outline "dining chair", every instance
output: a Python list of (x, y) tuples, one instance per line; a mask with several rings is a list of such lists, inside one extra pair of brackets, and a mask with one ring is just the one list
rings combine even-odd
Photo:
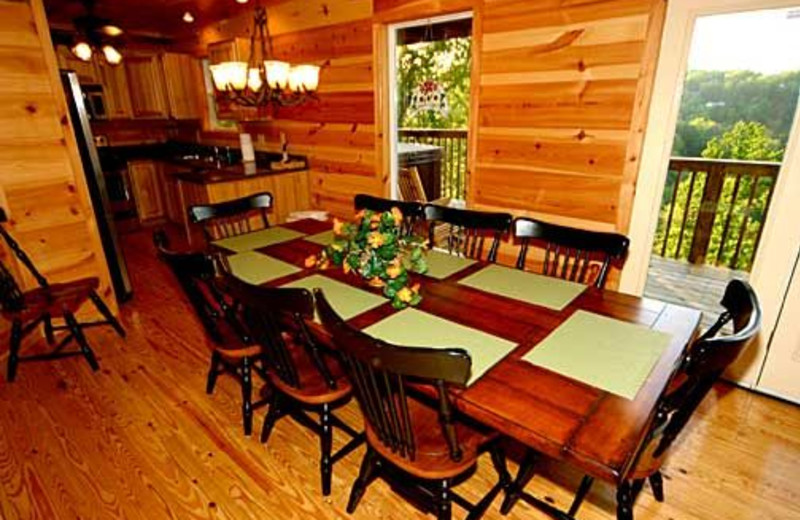
[(610, 267), (613, 262), (623, 261), (629, 246), (629, 239), (621, 234), (590, 231), (553, 224), (529, 218), (516, 218), (513, 224), (513, 238), (521, 244), (516, 264), (517, 269), (524, 269), (530, 246), (544, 248), (542, 271), (544, 275), (595, 286), (602, 289), (605, 285)]
[[(666, 389), (656, 403), (650, 422), (639, 449), (616, 479), (604, 478), (616, 486), (617, 520), (632, 520), (634, 504), (647, 479), (657, 501), (664, 502), (663, 479), (661, 470), (670, 448), (681, 433), (697, 408), (727, 368), (734, 362), (760, 329), (761, 319), (761, 310), (756, 294), (747, 282), (733, 279), (727, 285), (721, 304), (725, 309), (711, 327), (694, 341), (686, 351), (679, 367), (673, 375)], [(500, 510), (505, 514), (509, 512), (517, 498), (527, 499), (521, 490), (532, 474), (537, 457), (534, 452), (529, 451), (512, 486)], [(581, 482), (568, 512), (559, 512), (561, 518), (574, 518), (595, 480), (594, 476), (586, 475)], [(722, 329), (730, 323), (733, 327), (733, 334), (721, 334)]]
[(236, 303), (220, 289), (214, 257), (202, 252), (179, 252), (170, 249), (170, 243), (164, 230), (154, 232), (153, 239), (160, 258), (171, 270), (201, 323), (211, 345), (211, 359), (206, 384), (206, 391), (209, 395), (213, 393), (219, 375), (228, 374), (234, 377), (240, 384), (242, 396), (242, 417), (244, 434), (249, 436), (252, 432), (253, 411), (266, 404), (266, 400), (252, 401), (254, 371), (266, 380), (263, 368), (260, 364), (263, 360), (263, 353), (260, 345), (252, 341), (237, 309)]
[[(120, 337), (125, 337), (125, 330), (97, 293), (100, 281), (95, 276), (61, 283), (51, 283), (41, 274), (28, 256), (5, 228), (8, 219), (4, 209), (0, 207), (0, 233), (11, 252), (37, 283), (38, 287), (27, 291), (22, 290), (9, 267), (0, 261), (0, 314), (11, 323), (10, 344), (7, 366), (7, 382), (15, 381), (19, 363), (33, 361), (51, 360), (80, 355), (84, 356), (93, 371), (97, 371), (99, 366), (94, 353), (85, 336), (83, 330), (90, 327), (110, 325)], [(43, 324), (46, 342), (54, 348), (49, 353), (20, 356), (23, 339), (36, 329)], [(103, 319), (91, 322), (79, 322), (75, 314), (87, 301), (91, 301)], [(64, 351), (73, 340), (77, 343), (79, 351)], [(63, 330), (69, 332), (56, 343), (56, 333)], [(53, 319), (63, 319), (64, 325), (53, 325)]]
[[(392, 486), (402, 488), (403, 494), (415, 497), (414, 503), (435, 514), (439, 520), (450, 520), (453, 502), (467, 509), (469, 519), (479, 519), (496, 496), (510, 481), (498, 435), (461, 420), (448, 393), (449, 386), (464, 387), (471, 373), (471, 359), (466, 351), (456, 348), (438, 349), (397, 346), (375, 339), (346, 324), (332, 308), (320, 289), (314, 293), (319, 317), (342, 361), (342, 367), (352, 383), (357, 401), (365, 420), (367, 448), (358, 476), (352, 488), (347, 507), (348, 513), (353, 513), (369, 485), (379, 476), (388, 480)], [(488, 450), (499, 478), (487, 495), (476, 504), (472, 504), (452, 490), (453, 482), (464, 480), (476, 466), (479, 455)], [(430, 392), (426, 399), (422, 394), (423, 388)]]
[[(330, 495), (333, 465), (364, 443), (364, 434), (356, 431), (333, 413), (351, 399), (351, 386), (336, 358), (310, 332), (305, 322), (314, 318), (314, 302), (311, 292), (304, 289), (274, 288), (254, 286), (229, 275), (223, 280), (227, 291), (243, 305), (243, 314), (255, 341), (262, 347), (267, 365), (267, 375), (272, 391), (261, 434), (261, 442), (266, 444), (277, 421), (288, 415), (318, 435), (320, 443), (320, 467), (322, 492), (324, 496)], [(334, 426), (352, 438), (337, 453), (332, 453), (333, 430)], [(319, 421), (315, 420), (307, 412), (318, 413)]]
[(403, 222), (401, 228), (401, 232), (406, 235), (413, 234), (418, 228), (424, 217), (423, 205), (417, 202), (400, 201), (376, 197), (364, 194), (357, 194), (354, 199), (354, 206), (357, 211), (366, 209), (376, 212), (383, 212), (390, 211), (394, 208), (398, 208), (403, 213)]
[(263, 192), (241, 198), (214, 204), (192, 206), (188, 209), (190, 222), (202, 225), (205, 238), (209, 242), (270, 227), (268, 213), (273, 207), (274, 199), (271, 193)]
[[(506, 213), (487, 212), (455, 208), (433, 204), (429, 204), (424, 207), (425, 220), (429, 222), (429, 245), (444, 247), (449, 253), (494, 263), (497, 259), (500, 242), (510, 229), (513, 217)], [(442, 224), (446, 225), (444, 237), (438, 234), (436, 228)], [(487, 238), (490, 243), (488, 252), (485, 258), (483, 254)]]

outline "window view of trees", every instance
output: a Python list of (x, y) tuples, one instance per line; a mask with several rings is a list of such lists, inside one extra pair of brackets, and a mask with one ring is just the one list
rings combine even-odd
[[(672, 153), (673, 157), (776, 162), (782, 161), (800, 93), (800, 71), (766, 74), (750, 71), (721, 71), (695, 70), (687, 74)], [(744, 175), (717, 169), (715, 175), (725, 175), (716, 207), (704, 207), (703, 194), (712, 172), (710, 165), (695, 173), (670, 171), (666, 182), (653, 252), (688, 261), (697, 223), (702, 211), (715, 211), (705, 262), (743, 270), (750, 270), (776, 177), (762, 173), (775, 172), (776, 168), (767, 166)]]

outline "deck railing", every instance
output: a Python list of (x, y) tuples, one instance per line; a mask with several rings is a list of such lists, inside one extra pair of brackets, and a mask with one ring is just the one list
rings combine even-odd
[(466, 197), (466, 180), (468, 148), (468, 130), (419, 129), (403, 128), (399, 130), (399, 140), (403, 142), (428, 144), (440, 147), (442, 160), (441, 169), (441, 196), (463, 199)]
[(671, 158), (663, 197), (653, 253), (662, 257), (686, 260), (693, 264), (708, 264), (749, 271), (759, 243), (781, 164), (773, 162), (686, 158)]

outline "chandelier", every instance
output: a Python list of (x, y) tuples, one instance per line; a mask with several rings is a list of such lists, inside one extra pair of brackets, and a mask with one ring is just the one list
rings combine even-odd
[(112, 43), (113, 40), (123, 34), (123, 30), (113, 24), (107, 19), (99, 17), (94, 14), (95, 0), (83, 0), (83, 4), (86, 14), (73, 20), (76, 31), (75, 41), (70, 49), (75, 57), (86, 62), (90, 62), (95, 52), (101, 51), (108, 65), (119, 65), (122, 60), (122, 55)]
[(295, 106), (316, 97), (315, 93), (318, 87), (320, 67), (308, 64), (292, 65), (286, 62), (273, 59), (272, 41), (269, 32), (267, 12), (264, 7), (258, 6), (255, 11), (253, 29), (250, 39), (250, 48), (248, 61), (226, 61), (209, 67), (215, 89), (231, 102), (243, 106), (255, 107), (268, 105), (281, 106)]

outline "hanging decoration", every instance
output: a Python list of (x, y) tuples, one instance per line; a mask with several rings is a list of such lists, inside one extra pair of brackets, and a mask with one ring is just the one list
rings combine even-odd
[(432, 80), (425, 80), (412, 91), (410, 100), (408, 112), (411, 116), (415, 116), (419, 114), (431, 112), (435, 113), (443, 117), (447, 117), (449, 113), (449, 105), (446, 91), (442, 85), (436, 81)]

